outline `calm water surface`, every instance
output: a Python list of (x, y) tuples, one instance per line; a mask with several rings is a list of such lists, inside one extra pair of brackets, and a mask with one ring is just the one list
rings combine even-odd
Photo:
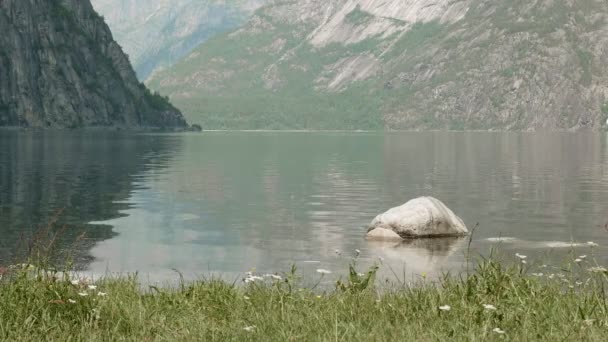
[[(571, 252), (570, 243), (593, 241), (601, 245), (594, 252), (600, 264), (608, 262), (608, 232), (601, 227), (608, 222), (608, 136), (604, 134), (538, 133), (275, 133), (215, 132), (187, 135), (156, 135), (97, 132), (32, 132), (0, 131), (0, 263), (10, 263), (28, 238), (55, 217), (57, 227), (66, 227), (59, 242), (76, 250), (78, 266), (95, 274), (137, 271), (151, 281), (167, 281), (176, 278), (175, 268), (190, 279), (211, 274), (234, 279), (253, 268), (262, 273), (288, 270), (295, 263), (304, 274), (323, 268), (343, 273), (358, 248), (362, 252), (358, 262), (362, 267), (383, 259), (382, 276), (408, 278), (445, 271), (461, 271), (468, 240), (422, 240), (399, 244), (375, 243), (364, 241), (365, 227), (377, 214), (417, 196), (432, 195), (442, 200), (471, 227), (479, 224), (471, 245), (473, 253), (487, 254), (496, 237), (511, 237), (500, 245), (505, 255), (510, 257), (516, 252), (527, 254), (531, 261), (559, 263)], [(579, 245), (575, 253), (591, 254), (588, 247)]]

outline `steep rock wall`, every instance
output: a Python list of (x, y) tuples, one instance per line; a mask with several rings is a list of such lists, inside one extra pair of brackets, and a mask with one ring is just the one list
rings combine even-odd
[(162, 97), (151, 93), (143, 84), (139, 83), (127, 57), (117, 43), (113, 40), (111, 32), (100, 16), (96, 13), (88, 0), (0, 0), (0, 82), (0, 126), (53, 127), (70, 127), (110, 126), (130, 128), (143, 127), (167, 128), (172, 127), (185, 127), (186, 123), (180, 112)]

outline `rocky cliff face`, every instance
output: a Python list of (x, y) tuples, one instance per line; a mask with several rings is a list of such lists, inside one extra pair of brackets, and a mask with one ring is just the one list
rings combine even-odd
[(246, 25), (238, 30), (207, 42), (179, 63), (149, 80), (148, 85), (169, 95), (186, 114), (209, 127), (228, 128), (298, 128), (473, 129), (539, 130), (552, 129), (604, 129), (608, 118), (608, 74), (604, 66), (608, 60), (608, 3), (601, 0), (509, 0), (499, 1), (477, 0), (307, 0), (297, 1), (275, 0), (258, 11)]
[(185, 127), (186, 123), (180, 112), (161, 96), (153, 94), (143, 85), (139, 83), (125, 54), (114, 40), (108, 27), (92, 8), (89, 0), (0, 0), (0, 126), (57, 127), (110, 126), (121, 127)]
[(92, 0), (93, 5), (100, 14), (104, 16), (116, 39), (123, 48), (127, 52), (140, 79), (147, 79), (155, 70), (167, 67), (183, 57), (215, 34), (231, 30), (244, 23), (255, 9), (259, 8), (267, 0), (102, 0)]

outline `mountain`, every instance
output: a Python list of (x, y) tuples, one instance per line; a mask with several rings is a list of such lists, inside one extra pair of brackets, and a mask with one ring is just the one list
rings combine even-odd
[(229, 31), (244, 23), (247, 19), (265, 0), (92, 0), (94, 6), (99, 13), (105, 17), (116, 39), (128, 54), (140, 79), (145, 79), (156, 70), (169, 66), (186, 55), (216, 33)]
[(107, 126), (132, 128), (137, 127), (153, 127), (158, 128), (185, 127), (186, 123), (181, 113), (164, 98), (151, 92), (138, 81), (125, 54), (113, 39), (109, 29), (100, 16), (96, 13), (88, 0), (0, 0), (0, 87), (0, 126), (60, 127)]
[(257, 11), (247, 24), (236, 31), (218, 36), (205, 43), (174, 66), (152, 77), (146, 84), (169, 96), (188, 118), (211, 128), (369, 129), (497, 129), (506, 130), (603, 129), (608, 115), (608, 74), (605, 66), (608, 61), (608, 2), (600, 0), (299, 0), (274, 0)]

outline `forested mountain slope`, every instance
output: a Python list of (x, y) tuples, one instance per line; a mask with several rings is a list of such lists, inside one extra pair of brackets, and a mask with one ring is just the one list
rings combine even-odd
[(600, 0), (312, 0), (274, 0), (257, 11), (246, 25), (235, 31), (211, 39), (174, 66), (152, 77), (148, 85), (170, 96), (189, 118), (209, 128), (383, 129), (497, 129), (520, 130), (569, 129), (603, 129), (608, 115), (608, 77), (605, 66), (608, 62), (608, 2)]
[(140, 79), (147, 79), (155, 70), (167, 67), (186, 55), (203, 42), (217, 33), (229, 31), (243, 24), (248, 18), (265, 0), (92, 0), (93, 4), (98, 12), (105, 17), (116, 39), (128, 54)]

